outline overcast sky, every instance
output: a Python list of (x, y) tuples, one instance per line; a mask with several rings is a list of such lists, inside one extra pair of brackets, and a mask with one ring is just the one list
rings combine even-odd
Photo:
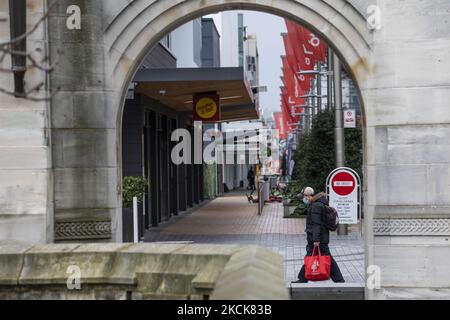
[(244, 18), (244, 25), (248, 26), (247, 33), (257, 35), (260, 60), (260, 84), (268, 86), (268, 93), (261, 93), (261, 107), (267, 112), (280, 111), (280, 91), (281, 81), (280, 76), (282, 75), (281, 66), (282, 65), (280, 56), (285, 54), (284, 45), (280, 34), (286, 31), (284, 20), (278, 16), (252, 11), (245, 11)]
[[(268, 87), (268, 92), (261, 94), (260, 105), (264, 109), (265, 117), (272, 112), (280, 111), (280, 101), (281, 71), (281, 60), (280, 56), (285, 54), (284, 46), (280, 33), (287, 32), (283, 18), (274, 15), (253, 11), (239, 11), (244, 13), (244, 25), (247, 26), (247, 34), (257, 34), (260, 62), (260, 85)], [(219, 32), (221, 34), (221, 21), (219, 15), (211, 15), (214, 19)]]

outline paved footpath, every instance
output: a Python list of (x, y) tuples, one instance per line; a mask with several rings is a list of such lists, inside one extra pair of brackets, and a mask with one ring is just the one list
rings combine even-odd
[[(148, 231), (145, 237), (145, 242), (186, 242), (216, 244), (254, 244), (263, 246), (280, 254), (284, 257), (285, 273), (286, 282), (288, 286), (292, 280), (296, 280), (298, 272), (303, 264), (303, 258), (306, 252), (305, 219), (283, 219), (283, 204), (267, 204), (261, 216), (258, 215), (256, 204), (249, 204), (245, 195), (233, 193), (221, 198), (215, 199), (191, 213), (176, 217), (166, 224)], [(331, 238), (330, 247), (332, 254), (338, 263), (347, 282), (363, 284), (364, 280), (364, 245), (356, 230), (351, 230), (350, 235), (342, 237), (332, 234)]]

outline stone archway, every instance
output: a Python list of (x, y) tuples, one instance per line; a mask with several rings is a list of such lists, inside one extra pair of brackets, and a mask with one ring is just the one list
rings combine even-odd
[[(363, 113), (365, 101), (364, 90), (369, 84), (374, 67), (371, 63), (373, 51), (372, 47), (374, 34), (369, 30), (364, 13), (367, 7), (361, 4), (356, 5), (348, 1), (337, 1), (333, 2), (321, 1), (229, 1), (215, 0), (211, 1), (135, 1), (125, 5), (121, 9), (115, 16), (108, 21), (103, 37), (106, 42), (106, 59), (109, 75), (106, 79), (111, 81), (108, 86), (121, 93), (117, 113), (117, 141), (120, 141), (122, 125), (121, 125), (124, 100), (128, 86), (146, 53), (165, 35), (179, 26), (191, 20), (207, 14), (228, 10), (251, 10), (260, 11), (288, 18), (307, 26), (323, 37), (333, 48), (338, 54), (353, 78), (359, 90)], [(370, 229), (371, 220), (367, 219)], [(119, 160), (118, 168), (121, 168)], [(118, 148), (122, 146), (119, 142)]]
[[(450, 31), (447, 25), (450, 9), (450, 4), (442, 2), (432, 4), (417, 0), (405, 2), (400, 0), (378, 1), (328, 0), (153, 0), (115, 1), (61, 0), (52, 8), (46, 34), (41, 38), (55, 58), (58, 49), (64, 49), (59, 66), (51, 76), (49, 89), (59, 87), (61, 91), (48, 106), (33, 107), (43, 111), (15, 126), (22, 130), (34, 119), (33, 140), (25, 141), (24, 136), (10, 137), (6, 145), (17, 142), (43, 163), (2, 162), (1, 174), (34, 186), (32, 196), (16, 194), (12, 184), (2, 188), (11, 191), (18, 204), (33, 203), (34, 207), (23, 206), (30, 215), (37, 206), (47, 218), (38, 230), (25, 220), (18, 220), (12, 231), (26, 225), (30, 233), (38, 233), (33, 239), (67, 241), (75, 239), (120, 241), (120, 144), (121, 115), (125, 89), (146, 51), (163, 35), (180, 24), (200, 15), (222, 10), (241, 9), (258, 10), (291, 18), (313, 29), (329, 41), (351, 71), (359, 87), (365, 111), (366, 243), (366, 264), (381, 267), (381, 289), (367, 291), (367, 298), (450, 296), (450, 278), (447, 272), (448, 260), (445, 255), (449, 248), (450, 222), (450, 149), (447, 144), (450, 133), (450, 115), (445, 102), (450, 100), (450, 74), (441, 71), (450, 69)], [(82, 13), (80, 30), (66, 30), (67, 7), (78, 4)], [(378, 5), (382, 20), (382, 29), (370, 31), (365, 22), (369, 5)], [(51, 129), (51, 146), (41, 138)], [(15, 99), (5, 99), (5, 106), (17, 106)], [(30, 14), (42, 11), (38, 6), (30, 6)], [(5, 210), (10, 210), (9, 202), (2, 201)], [(17, 159), (24, 153), (16, 148)], [(35, 181), (30, 181), (30, 171), (35, 175)], [(20, 107), (31, 116), (26, 105)]]
[[(55, 99), (52, 119), (54, 172), (55, 176), (55, 240), (70, 240), (70, 233), (77, 224), (83, 224), (91, 229), (91, 234), (86, 233), (86, 239), (104, 238), (108, 236), (107, 224), (111, 221), (111, 240), (120, 241), (120, 206), (120, 185), (121, 171), (120, 146), (122, 110), (126, 89), (145, 54), (162, 36), (178, 26), (196, 17), (218, 11), (238, 9), (248, 9), (267, 12), (290, 18), (308, 26), (328, 40), (343, 59), (361, 89), (367, 86), (370, 75), (371, 44), (373, 36), (367, 28), (363, 14), (364, 7), (358, 8), (346, 1), (337, 1), (330, 4), (325, 1), (225, 1), (176, 1), (166, 0), (162, 1), (116, 1), (113, 6), (100, 2), (93, 3), (80, 1), (84, 23), (81, 31), (54, 33), (50, 28), (50, 46), (53, 53), (59, 48), (65, 48), (63, 66), (52, 75), (52, 86), (62, 88), (61, 92)], [(50, 26), (66, 22), (59, 18), (69, 4), (68, 0), (57, 3), (50, 18)], [(102, 13), (102, 19), (92, 12)], [(96, 108), (90, 109), (91, 102)], [(67, 112), (77, 112), (68, 116)], [(70, 157), (63, 156), (70, 153)]]

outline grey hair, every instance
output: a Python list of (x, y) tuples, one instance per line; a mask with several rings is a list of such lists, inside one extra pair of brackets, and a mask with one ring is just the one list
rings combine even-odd
[(314, 189), (310, 187), (306, 187), (308, 188), (305, 188), (304, 193), (304, 195), (311, 196), (315, 195), (314, 194)]

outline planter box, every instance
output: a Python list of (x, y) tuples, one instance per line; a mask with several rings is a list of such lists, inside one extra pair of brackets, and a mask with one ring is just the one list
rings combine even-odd
[(133, 216), (133, 209), (131, 208), (122, 208), (122, 224), (123, 242), (126, 243), (132, 243), (134, 240)]
[(283, 205), (283, 211), (285, 219), (286, 217), (290, 217), (294, 212), (297, 207), (296, 205), (286, 204)]

